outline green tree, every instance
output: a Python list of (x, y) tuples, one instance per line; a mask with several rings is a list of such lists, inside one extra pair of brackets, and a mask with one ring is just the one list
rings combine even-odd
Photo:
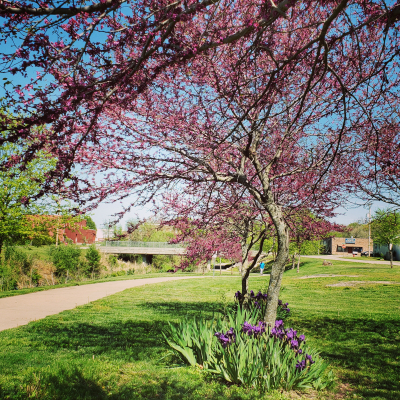
[(390, 263), (392, 269), (393, 267), (393, 244), (400, 244), (400, 212), (395, 210), (390, 210), (388, 209), (384, 210), (378, 209), (373, 216), (371, 228), (372, 228), (372, 236), (375, 243), (388, 246), (390, 255)]
[(89, 248), (86, 253), (85, 257), (86, 257), (88, 263), (89, 271), (91, 271), (92, 278), (100, 272), (100, 263), (101, 255), (94, 244), (89, 247)]
[(95, 223), (91, 217), (92, 216), (86, 215), (83, 217), (86, 221), (86, 225), (88, 229), (98, 230), (97, 229), (96, 225)]
[(365, 224), (361, 219), (360, 221), (351, 223), (346, 227), (346, 233), (348, 237), (361, 238), (368, 238), (369, 231), (368, 226), (368, 224)]
[[(49, 230), (44, 226), (43, 221), (39, 222), (33, 218), (29, 217), (44, 214), (48, 214), (51, 210), (51, 206), (52, 202), (50, 197), (43, 198), (34, 202), (30, 202), (29, 199), (35, 196), (40, 192), (47, 173), (55, 168), (56, 160), (43, 151), (38, 153), (37, 157), (26, 165), (26, 168), (21, 170), (17, 165), (10, 165), (5, 169), (0, 170), (0, 254), (5, 243), (12, 245), (23, 241), (34, 239), (48, 241), (49, 237)], [(26, 146), (7, 143), (0, 146), (0, 163), (10, 159), (16, 159), (25, 152)], [(6, 113), (0, 110), (0, 122), (4, 118)], [(0, 137), (5, 135), (5, 132), (0, 132)]]

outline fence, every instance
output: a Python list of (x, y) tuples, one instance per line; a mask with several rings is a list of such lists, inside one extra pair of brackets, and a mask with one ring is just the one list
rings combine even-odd
[(186, 247), (181, 244), (170, 244), (166, 242), (149, 242), (127, 241), (106, 241), (104, 246), (111, 247), (133, 247), (154, 248), (182, 248)]

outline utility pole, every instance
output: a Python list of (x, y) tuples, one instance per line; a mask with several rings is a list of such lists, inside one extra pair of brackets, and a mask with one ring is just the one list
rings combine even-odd
[(371, 230), (371, 203), (369, 203), (369, 207), (368, 220), (368, 231), (369, 229), (368, 238), (368, 257), (370, 257), (370, 246)]

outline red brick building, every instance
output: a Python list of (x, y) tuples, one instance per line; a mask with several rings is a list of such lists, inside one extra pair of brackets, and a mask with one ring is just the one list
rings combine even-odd
[(362, 238), (342, 238), (332, 237), (324, 240), (325, 254), (339, 255), (343, 255), (345, 253), (352, 254), (353, 251), (359, 253), (356, 255), (360, 255), (362, 251), (363, 252), (368, 250), (373, 251), (373, 241), (371, 238), (369, 248), (368, 247), (368, 239)]
[(73, 241), (73, 243), (80, 244), (91, 244), (95, 243), (96, 237), (96, 230), (86, 228), (86, 220), (84, 220), (74, 224), (74, 228), (68, 227), (68, 226), (62, 229), (59, 229), (59, 241), (66, 241), (67, 238)]
[[(65, 223), (65, 219), (63, 217), (63, 222), (61, 222), (61, 217), (57, 216), (47, 216), (40, 215), (31, 217), (35, 225), (39, 225), (44, 226), (48, 229), (49, 235), (53, 237), (57, 237), (57, 230), (58, 232), (58, 241), (62, 243), (63, 242), (67, 242), (67, 239), (70, 239), (73, 243), (80, 244), (91, 244), (95, 243), (97, 231), (92, 229), (86, 229), (87, 221), (83, 220), (79, 222), (74, 222), (69, 224)], [(57, 224), (57, 220), (59, 221)]]

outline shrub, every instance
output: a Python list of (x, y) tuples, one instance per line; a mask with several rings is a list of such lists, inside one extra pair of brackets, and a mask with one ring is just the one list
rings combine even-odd
[(15, 247), (7, 246), (5, 252), (4, 258), (5, 262), (11, 265), (16, 267), (17, 269), (20, 268), (21, 272), (26, 275), (30, 274), (31, 269), (33, 264), (33, 257), (26, 254), (26, 253)]
[(14, 290), (18, 289), (18, 282), (20, 275), (19, 271), (16, 267), (4, 262), (3, 264), (0, 260), (0, 290), (3, 291)]
[(100, 271), (100, 263), (101, 255), (99, 251), (97, 249), (95, 245), (91, 245), (87, 251), (85, 256), (88, 264), (88, 270), (87, 272), (91, 274), (93, 279), (94, 275), (98, 275)]
[(122, 276), (126, 275), (125, 271), (115, 271), (117, 272), (112, 272), (111, 275), (111, 277), (115, 277)]
[(204, 370), (217, 375), (229, 382), (255, 388), (264, 391), (281, 388), (287, 390), (308, 388), (323, 389), (333, 382), (333, 373), (326, 373), (327, 364), (321, 359), (316, 351), (306, 345), (304, 335), (298, 335), (294, 329), (285, 329), (283, 320), (278, 320), (274, 328), (270, 332), (263, 322), (258, 320), (259, 309), (255, 306), (252, 310), (237, 306), (237, 310), (229, 310), (226, 315), (215, 318), (211, 321), (197, 320), (187, 321), (176, 324), (170, 324), (163, 334), (166, 341), (176, 354), (185, 362), (193, 366), (198, 364)]
[(111, 271), (117, 266), (117, 262), (118, 258), (116, 255), (109, 255), (108, 259), (108, 263), (111, 269)]
[(28, 256), (24, 251), (12, 246), (6, 246), (4, 254), (4, 261), (0, 263), (0, 290), (4, 291), (11, 290), (16, 290), (23, 279), (25, 275), (33, 285), (37, 285), (41, 278), (36, 269), (33, 269), (33, 262), (34, 260), (32, 256)]
[(80, 261), (81, 251), (76, 245), (72, 244), (67, 245), (61, 244), (58, 246), (51, 246), (49, 252), (50, 256), (55, 267), (57, 276), (65, 276), (68, 270), (71, 273), (75, 273), (80, 265)]

